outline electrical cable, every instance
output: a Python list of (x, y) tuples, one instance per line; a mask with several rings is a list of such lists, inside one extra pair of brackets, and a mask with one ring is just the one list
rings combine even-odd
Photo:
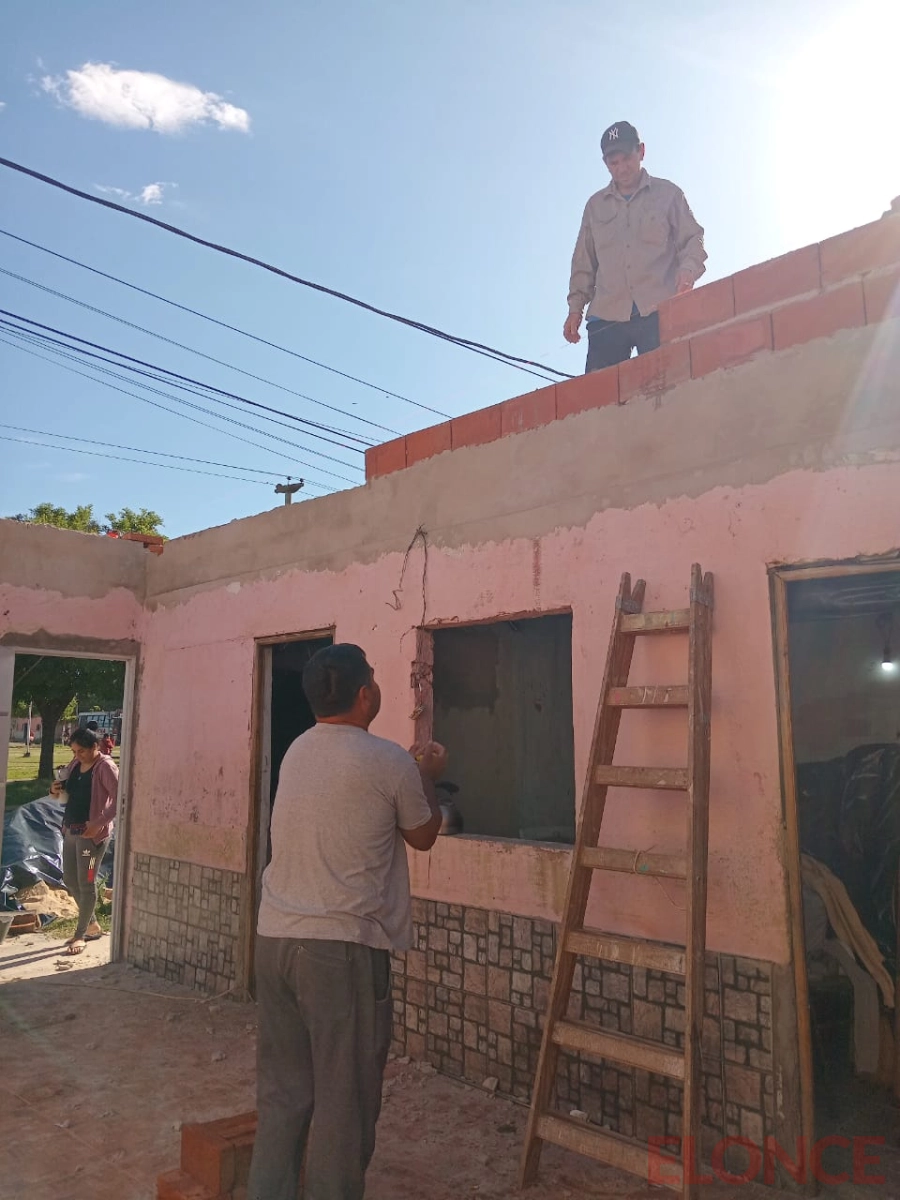
[(119, 455), (105, 454), (99, 451), (84, 450), (76, 447), (58, 446), (35, 441), (31, 439), (12, 437), (8, 435), (0, 434), (0, 440), (17, 443), (30, 445), (73, 453), (88, 455), (109, 459), (119, 462), (129, 462), (158, 468), (162, 468), (250, 483), (272, 486), (271, 481), (264, 481), (256, 479), (248, 479), (238, 476), (200, 470), (194, 468), (184, 467), (172, 464), (148, 462), (143, 459), (126, 458)]
[[(0, 336), (0, 341), (25, 353), (125, 395), (143, 402), (156, 408), (233, 439), (244, 445), (250, 445), (268, 452), (280, 454), (291, 463), (318, 471), (353, 486), (360, 486), (358, 482), (319, 466), (291, 456), (276, 447), (267, 446), (225, 429), (172, 409), (148, 397), (135, 393), (57, 360), (38, 353), (34, 350)], [(276, 434), (256, 430), (251, 426), (146, 384), (138, 380), (135, 385), (160, 396), (233, 425), (252, 431), (296, 449), (304, 448)], [(95, 370), (126, 382), (131, 382), (126, 378), (106, 369), (89, 364)], [(330, 491), (335, 489), (305, 474), (306, 482)], [(62, 353), (61, 358), (71, 358)]]
[[(142, 378), (131, 378), (97, 365), (93, 362), (84, 363), (84, 356), (129, 371), (134, 375), (147, 378), (176, 387), (190, 394), (240, 412), (245, 410), (216, 396), (209, 396), (205, 392), (159, 375), (132, 367), (128, 364), (109, 359), (31, 330), (24, 329), (0, 318), (0, 330), (32, 345), (38, 345), (63, 358), (89, 366), (100, 372), (151, 391), (157, 390), (142, 382)], [(325, 452), (285, 439), (268, 431), (191, 403), (169, 392), (159, 392), (177, 403), (188, 406), (261, 435), (281, 442), (352, 470), (355, 465)], [(304, 432), (287, 423), (262, 414), (260, 419), (302, 434)]]
[(536, 374), (530, 367), (561, 378), (574, 378), (568, 374), (534, 361), (511, 355), (484, 344), (456, 336), (426, 324), (379, 308), (347, 294), (303, 278), (252, 256), (200, 237), (185, 230), (101, 197), (93, 195), (14, 161), (0, 157), (0, 165), (90, 202), (152, 225), (189, 241), (250, 264), (317, 292), (331, 296), (366, 311), (448, 342), (466, 350), (492, 358), (516, 369)]
[[(30, 330), (25, 330), (0, 318), (0, 330), (32, 345), (38, 345), (63, 358), (89, 366), (100, 372), (151, 391), (158, 391), (138, 379), (133, 379), (92, 363), (85, 363), (78, 355), (87, 356), (159, 382), (168, 383), (202, 399), (209, 399), (228, 408), (243, 412), (238, 406), (157, 375), (139, 370), (81, 349)], [(327, 453), (289, 440), (268, 431), (213, 411), (167, 392), (158, 393), (180, 404), (214, 416), (220, 419), (340, 465), (352, 470), (354, 465)], [(262, 419), (289, 429), (294, 427), (270, 417), (262, 415)], [(326, 473), (325, 468), (316, 467)]]
[[(14, 341), (0, 336), (0, 341), (25, 353), (125, 395), (129, 396), (161, 410), (238, 441), (244, 445), (251, 445), (272, 453), (279, 453), (288, 460), (301, 466), (308, 467), (354, 486), (358, 486), (358, 482), (316, 465), (287, 456), (283, 451), (251, 441), (247, 438), (172, 409), (158, 402), (115, 385), (62, 362), (55, 358), (50, 358)], [(137, 380), (133, 381), (103, 368), (88, 364), (97, 371), (125, 382), (133, 382), (136, 386), (215, 418), (255, 432), (263, 436), (301, 450), (308, 449), (279, 436), (263, 430), (256, 430), (251, 426), (178, 397)], [(306, 475), (307, 482), (330, 491), (335, 490)], [(58, 357), (80, 362), (71, 355), (62, 354), (51, 349)], [(46, 349), (41, 342), (31, 341), (32, 346), (36, 344)], [(308, 451), (316, 456), (317, 451)]]
[[(29, 240), (0, 227), (0, 234), (113, 282), (199, 318), (343, 378), (371, 389), (385, 396), (396, 399), (449, 420), (450, 415), (441, 411), (364, 379), (338, 369), (203, 312), (99, 269), (41, 244)], [(357, 420), (370, 424), (376, 424), (352, 413)]]
[[(184, 398), (151, 386), (140, 378), (131, 378), (92, 362), (85, 362), (77, 356), (80, 352), (78, 347), (69, 347), (52, 339), (43, 339), (43, 335), (21, 330), (7, 322), (0, 320), (0, 332), (11, 334), (17, 341), (6, 343), (25, 350), (17, 344), (24, 341), (29, 345), (39, 347), (62, 359), (88, 367), (102, 374), (145, 390), (171, 400), (177, 404), (203, 413), (220, 420), (312, 455), (340, 465), (352, 470), (356, 469), (353, 465), (324, 452), (300, 444), (271, 432), (194, 403)], [(353, 485), (354, 481), (327, 469), (318, 464), (310, 464), (298, 459), (293, 459), (297, 462)], [(72, 367), (65, 367), (70, 371), (98, 383), (105, 382)], [(152, 404), (146, 397), (132, 393), (120, 388), (115, 388), (125, 394)], [(160, 382), (169, 382), (146, 372), (137, 373)], [(190, 394), (209, 399), (203, 393), (185, 388)], [(242, 412), (237, 406), (228, 404), (224, 401), (219, 400), (215, 402)], [(55, 359), (44, 359), (56, 365), (64, 366)], [(158, 404), (154, 406), (169, 412), (174, 411)], [(213, 426), (208, 426), (219, 432), (228, 432)], [(260, 447), (271, 452), (274, 447)], [(240, 438), (248, 444), (253, 444), (248, 439)], [(274, 421), (277, 425), (286, 425), (282, 422)], [(112, 360), (100, 359), (101, 362), (108, 362)], [(185, 416), (186, 414), (174, 413), (174, 415)], [(25, 351), (33, 355), (35, 351)], [(263, 418), (272, 422), (273, 418)], [(73, 353), (65, 353), (66, 349)]]
[[(124, 361), (115, 361), (83, 349), (78, 346), (71, 346), (56, 341), (56, 345), (65, 345), (68, 350), (73, 351), (90, 358), (96, 358), (139, 375), (146, 375), (159, 381), (189, 391), (198, 387), (203, 389), (203, 393), (192, 392), (194, 394), (203, 394), (205, 398), (214, 400), (231, 408), (239, 407), (219, 399), (220, 396), (228, 396), (265, 413), (272, 412), (289, 418), (304, 425), (311, 425), (319, 429), (328, 429), (329, 427), (320, 425), (259, 403), (238, 395), (180, 374), (169, 369), (133, 357), (100, 344), (95, 343), (0, 308), (0, 314), (14, 318), (38, 329), (48, 330), (70, 341), (93, 347)], [(364, 449), (344, 443), (301, 428), (296, 432), (362, 455), (365, 448), (370, 448), (371, 444), (357, 438), (352, 439), (361, 442)], [(25, 330), (0, 317), (0, 326), (22, 333), (35, 331)], [(138, 364), (160, 374), (150, 374), (130, 364)], [(284, 424), (267, 415), (261, 418), (280, 425)], [(52, 343), (56, 340), (38, 333), (34, 335)], [(346, 467), (350, 464), (323, 453), (323, 457), (331, 457), (333, 461), (342, 462)], [(194, 387), (185, 387), (186, 384)]]
[[(369, 440), (261, 403), (152, 363), (131, 356), (102, 344), (96, 343), (4, 309), (0, 309), (0, 314), (54, 334), (124, 360), (123, 366), (129, 362), (166, 375), (172, 381), (179, 380), (220, 396), (224, 396), (264, 412), (273, 413), (302, 425), (344, 437), (368, 449), (374, 444)], [(302, 430), (306, 435), (358, 453), (364, 453), (358, 446), (350, 446), (319, 434)]]
[[(399, 436), (399, 431), (355, 415), (343, 409), (331, 405), (272, 380), (255, 374), (240, 367), (185, 344), (99, 308), (77, 298), (56, 290), (37, 281), (0, 267), (0, 273), (24, 283), (90, 311), (212, 362), (218, 365), (312, 403), (317, 404), (355, 420), (361, 421), (394, 436)], [(348, 431), (338, 430), (342, 435), (355, 436)]]
[[(210, 466), (216, 466), (247, 473), (279, 477), (285, 476), (283, 472), (200, 459), (188, 456), (113, 443), (104, 439), (102, 443), (105, 447), (125, 450), (132, 452), (173, 458), (188, 462)], [(0, 429), (9, 429), (22, 433), (28, 433), (43, 437), (48, 437), (96, 445), (97, 439), (80, 438), (67, 433), (59, 434), (52, 431), (42, 431), (16, 425), (0, 423)]]

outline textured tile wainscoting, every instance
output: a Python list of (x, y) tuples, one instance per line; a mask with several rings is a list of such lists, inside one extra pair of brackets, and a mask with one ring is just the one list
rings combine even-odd
[[(556, 947), (555, 927), (549, 923), (471, 907), (414, 900), (415, 949), (394, 958), (394, 1051), (431, 1062), (438, 1070), (480, 1084), (489, 1076), (498, 1079), (500, 1092), (527, 1102), (530, 1098)], [(748, 1138), (758, 1145), (773, 1131), (773, 1092), (771, 973), (769, 964), (711, 953), (707, 959), (703, 1045), (703, 1133), (705, 1154), (724, 1136)], [(596, 1122), (628, 1136), (677, 1135), (680, 1131), (681, 1087), (660, 1076), (561, 1053), (556, 1101), (563, 1110), (582, 1109)], [(569, 1016), (678, 1048), (684, 1044), (684, 982), (679, 976), (614, 964), (593, 962), (577, 968)]]
[(210, 993), (221, 993), (235, 986), (240, 930), (240, 908), (244, 876), (238, 873), (155, 856), (139, 854), (134, 856), (130, 892), (131, 918), (126, 957), (134, 965), (164, 978)]

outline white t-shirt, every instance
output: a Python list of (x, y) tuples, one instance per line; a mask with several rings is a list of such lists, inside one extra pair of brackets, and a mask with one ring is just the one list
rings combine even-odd
[(406, 950), (413, 944), (408, 863), (400, 828), (411, 830), (426, 824), (432, 816), (416, 763), (406, 750), (353, 725), (318, 724), (293, 742), (282, 761), (271, 826), (272, 858), (263, 875), (258, 931), (262, 936), (351, 941), (382, 949)]

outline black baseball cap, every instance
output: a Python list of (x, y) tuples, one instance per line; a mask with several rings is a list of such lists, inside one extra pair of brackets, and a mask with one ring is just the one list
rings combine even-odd
[(601, 138), (601, 151), (604, 158), (609, 153), (618, 150), (628, 152), (639, 146), (641, 140), (637, 130), (633, 125), (625, 121), (621, 121), (613, 124), (604, 132)]

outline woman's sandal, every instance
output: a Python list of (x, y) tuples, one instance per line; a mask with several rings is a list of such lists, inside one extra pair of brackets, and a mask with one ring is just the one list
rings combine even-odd
[[(64, 942), (64, 946), (68, 948), (72, 946), (77, 942), (89, 942), (99, 940), (104, 936), (104, 932), (98, 925), (98, 931), (95, 933), (86, 933), (83, 937), (79, 938), (73, 937), (68, 939)], [(77, 953), (82, 953), (80, 949)]]
[(86, 949), (85, 942), (86, 939), (72, 939), (67, 944), (67, 948), (66, 953), (71, 956), (80, 955)]

